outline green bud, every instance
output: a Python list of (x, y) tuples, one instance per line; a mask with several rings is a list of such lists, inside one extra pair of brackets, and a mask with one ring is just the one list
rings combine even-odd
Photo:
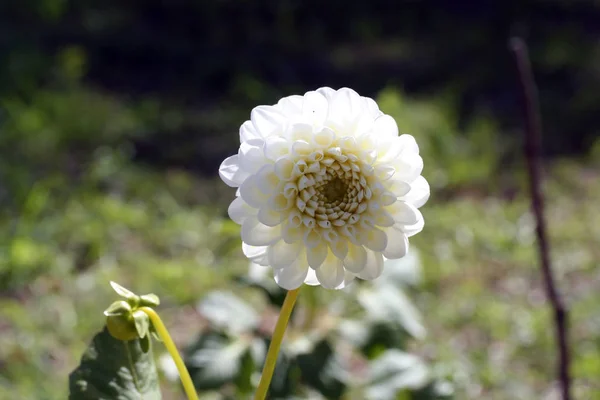
[(113, 302), (104, 312), (104, 315), (107, 316), (128, 315), (131, 313), (132, 309), (130, 305), (130, 304), (125, 301), (121, 300)]
[(141, 298), (134, 293), (120, 285), (112, 281), (111, 280), (110, 284), (117, 294), (125, 298), (129, 304), (133, 307), (137, 307), (139, 303), (140, 299)]
[(138, 338), (138, 335), (135, 322), (131, 314), (125, 315), (113, 315), (107, 316), (106, 321), (106, 325), (109, 332), (114, 338), (124, 341), (132, 340)]
[(153, 294), (148, 294), (140, 296), (140, 305), (142, 306), (155, 307), (159, 305), (160, 301), (157, 295)]
[(141, 339), (147, 336), (149, 332), (150, 324), (149, 318), (147, 314), (141, 310), (137, 310), (133, 312), (133, 319), (135, 327), (137, 334)]

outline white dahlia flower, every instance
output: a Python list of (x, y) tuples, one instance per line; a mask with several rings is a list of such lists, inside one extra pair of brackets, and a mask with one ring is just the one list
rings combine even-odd
[(337, 289), (344, 288), (354, 277), (371, 281), (382, 274), (384, 257), (394, 259), (403, 257), (408, 251), (408, 238), (422, 230), (424, 223), (422, 215), (418, 209), (429, 198), (429, 185), (421, 175), (423, 164), (415, 138), (405, 134), (399, 136), (397, 125), (393, 118), (381, 112), (373, 99), (362, 97), (348, 87), (337, 90), (325, 87), (305, 94), (286, 97), (273, 106), (260, 106), (253, 109), (250, 118), (240, 128), (240, 146), (238, 154), (227, 158), (220, 166), (219, 175), (228, 186), (239, 187), (236, 198), (229, 207), (229, 216), (240, 225), (244, 253), (252, 262), (272, 268), (277, 285), (289, 290), (297, 288), (303, 283)]

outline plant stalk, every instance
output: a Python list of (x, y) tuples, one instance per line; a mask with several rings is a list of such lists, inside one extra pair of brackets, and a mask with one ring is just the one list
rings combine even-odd
[(536, 231), (540, 262), (546, 293), (553, 310), (558, 354), (557, 375), (563, 400), (570, 400), (570, 351), (568, 343), (568, 314), (556, 285), (551, 266), (550, 257), (550, 246), (548, 241), (544, 216), (544, 201), (541, 185), (541, 160), (540, 153), (542, 132), (537, 91), (526, 44), (521, 38), (513, 38), (510, 42), (510, 47), (514, 54), (518, 70), (524, 105), (524, 117), (526, 125), (525, 134), (525, 154), (528, 169), (532, 206), (536, 222)]
[(152, 309), (148, 307), (141, 307), (140, 310), (147, 314), (151, 321), (156, 331), (164, 343), (167, 349), (174, 361), (178, 370), (183, 387), (188, 399), (189, 400), (198, 400), (198, 396), (195, 390), (194, 384), (188, 371), (167, 329), (158, 314)]
[(266, 397), (276, 364), (280, 348), (290, 316), (294, 307), (300, 289), (298, 288), (287, 292), (285, 299), (280, 312), (267, 354), (260, 381), (255, 395), (254, 400), (264, 400)]

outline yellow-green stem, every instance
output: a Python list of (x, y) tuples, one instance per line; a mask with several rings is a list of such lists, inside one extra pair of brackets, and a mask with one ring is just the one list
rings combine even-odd
[(185, 392), (187, 396), (188, 400), (198, 400), (198, 396), (191, 378), (187, 369), (167, 329), (158, 314), (152, 309), (148, 307), (141, 307), (140, 309), (148, 315), (156, 331), (164, 343), (164, 344), (174, 361), (178, 370)]
[(284, 334), (291, 314), (293, 310), (300, 288), (288, 291), (281, 309), (267, 354), (260, 381), (255, 395), (254, 400), (265, 400), (273, 374)]

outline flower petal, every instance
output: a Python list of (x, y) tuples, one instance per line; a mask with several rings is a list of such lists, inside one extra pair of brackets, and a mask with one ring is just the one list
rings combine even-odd
[(268, 203), (269, 196), (261, 191), (257, 182), (256, 181), (256, 176), (252, 175), (245, 180), (240, 187), (240, 195), (244, 201), (254, 208), (259, 208)]
[(402, 154), (393, 161), (393, 165), (396, 171), (393, 179), (400, 180), (408, 183), (412, 183), (419, 176), (420, 176), (423, 169), (423, 160), (420, 155), (412, 153), (407, 154)]
[(241, 233), (242, 241), (253, 246), (265, 246), (274, 243), (281, 238), (281, 228), (278, 226), (274, 227), (270, 227), (260, 223), (256, 217), (252, 216), (245, 219), (242, 225)]
[(418, 220), (421, 215), (418, 209), (411, 204), (400, 200), (387, 207), (387, 211), (391, 214), (394, 220), (397, 224), (408, 225), (412, 225), (418, 222)]
[(402, 231), (409, 237), (413, 236), (418, 233), (421, 232), (424, 226), (424, 220), (420, 212), (419, 213), (418, 221), (415, 224), (411, 225), (406, 225), (402, 227)]
[(236, 199), (232, 201), (228, 209), (228, 214), (231, 219), (236, 223), (241, 225), (246, 218), (257, 214), (257, 209), (251, 207), (240, 197), (236, 197)]
[(272, 268), (277, 269), (283, 268), (292, 264), (298, 257), (300, 253), (303, 248), (301, 242), (289, 244), (282, 240), (281, 240), (269, 246), (267, 255), (269, 264)]
[(279, 100), (276, 107), (286, 116), (290, 118), (296, 117), (302, 113), (303, 96), (297, 95), (288, 96), (283, 98)]
[(364, 246), (374, 251), (379, 252), (383, 251), (387, 245), (387, 237), (384, 232), (379, 229), (375, 228), (370, 229), (366, 230), (363, 241)]
[(321, 284), (316, 276), (316, 272), (313, 269), (309, 269), (306, 277), (304, 283), (311, 286), (317, 286)]
[(334, 289), (343, 283), (345, 274), (342, 261), (330, 252), (321, 267), (316, 270), (316, 275), (319, 281), (324, 288), (330, 289)]
[(365, 268), (359, 273), (357, 275), (358, 278), (365, 280), (371, 280), (375, 279), (380, 276), (383, 271), (383, 257), (381, 253), (368, 250), (366, 250), (367, 255)]
[(304, 100), (303, 104), (302, 113), (303, 117), (312, 124), (319, 126), (323, 124), (327, 115), (328, 111), (328, 102), (326, 98), (320, 93), (316, 91), (308, 91), (304, 96)]
[(259, 132), (256, 129), (253, 124), (251, 120), (246, 120), (242, 125), (239, 130), (240, 142), (245, 142), (254, 139), (263, 139)]
[(428, 183), (423, 176), (419, 176), (410, 184), (411, 190), (400, 199), (411, 204), (417, 208), (419, 208), (426, 203), (429, 198), (430, 194), (430, 188)]
[(376, 119), (374, 125), (373, 130), (378, 140), (386, 141), (392, 141), (398, 137), (398, 127), (395, 120), (391, 116), (387, 115), (383, 115)]
[(264, 155), (263, 147), (264, 145), (264, 140), (253, 139), (242, 143), (241, 143), (238, 155), (239, 155), (239, 165), (241, 169), (248, 173), (253, 174), (257, 172), (260, 168), (269, 163), (269, 160)]
[(388, 239), (388, 243), (382, 255), (389, 259), (396, 259), (404, 257), (407, 254), (409, 246), (408, 238), (404, 232), (393, 227), (391, 227), (385, 230)]
[(349, 271), (354, 273), (358, 273), (362, 271), (365, 267), (367, 258), (367, 253), (363, 246), (359, 246), (352, 244), (348, 244), (348, 253), (344, 261), (344, 265), (345, 269)]
[(263, 266), (268, 266), (267, 253), (267, 246), (252, 246), (242, 242), (242, 250), (244, 254), (248, 259), (257, 264)]
[(295, 262), (283, 268), (274, 270), (274, 278), (276, 283), (281, 287), (287, 290), (292, 290), (300, 287), (307, 277), (309, 271), (309, 267), (305, 257), (301, 256), (295, 260)]
[(271, 207), (267, 205), (260, 208), (257, 215), (258, 220), (263, 224), (270, 227), (274, 227), (280, 224), (283, 218), (282, 213), (275, 211)]
[(219, 168), (219, 175), (222, 180), (226, 184), (231, 187), (239, 187), (250, 174), (245, 171), (240, 169), (239, 160), (239, 155), (234, 155), (225, 159), (222, 163)]
[(328, 254), (328, 247), (324, 242), (320, 242), (317, 246), (311, 249), (306, 249), (306, 253), (307, 259), (309, 266), (313, 269), (317, 269), (321, 266)]
[(257, 132), (263, 137), (267, 137), (276, 134), (281, 134), (285, 128), (287, 120), (285, 115), (276, 107), (272, 106), (257, 106), (251, 112), (251, 120)]

